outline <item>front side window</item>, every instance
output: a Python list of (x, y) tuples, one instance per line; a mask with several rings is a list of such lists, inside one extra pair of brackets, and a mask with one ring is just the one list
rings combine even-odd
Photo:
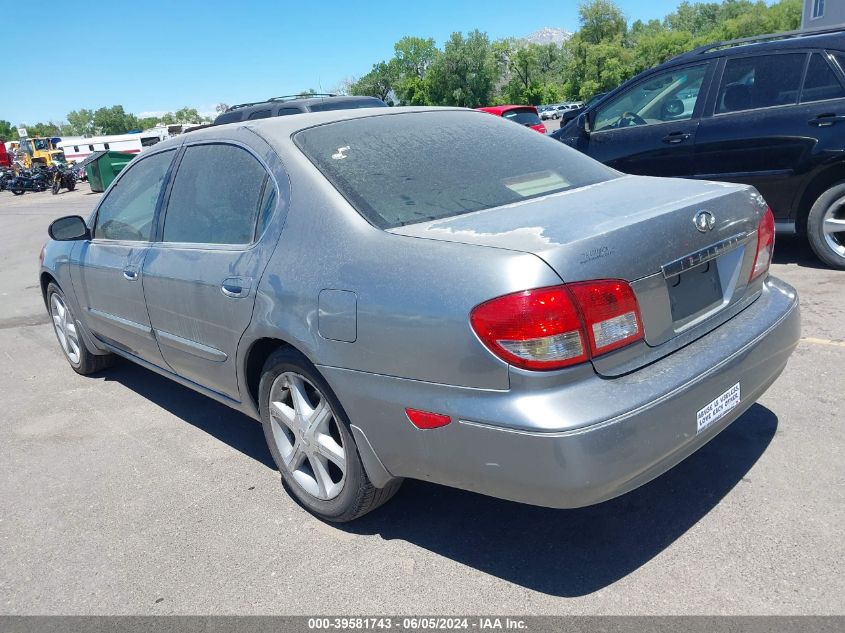
[(99, 208), (94, 233), (94, 238), (137, 241), (150, 241), (152, 237), (153, 220), (157, 203), (175, 152), (171, 150), (147, 157), (131, 165), (115, 184)]
[(661, 73), (630, 88), (611, 100), (605, 105), (597, 109), (594, 121), (593, 131), (615, 129), (691, 119), (700, 94), (707, 67), (707, 64), (675, 69)]
[(803, 103), (845, 97), (845, 92), (835, 73), (825, 58), (820, 53), (814, 53), (811, 58), (804, 81), (800, 101)]
[(356, 118), (304, 129), (294, 136), (294, 142), (361, 215), (376, 226), (384, 229), (460, 215), (601, 182), (617, 177), (617, 172), (562, 144), (483, 112), (434, 111)]
[(716, 108), (716, 113), (724, 113), (796, 104), (806, 57), (805, 53), (788, 53), (790, 54), (770, 55), (729, 59), (725, 66), (718, 94)]
[(164, 222), (163, 240), (169, 242), (242, 245), (253, 242), (256, 223), (268, 175), (261, 163), (247, 151), (237, 146), (225, 144), (207, 144), (188, 147), (179, 166), (170, 195)]

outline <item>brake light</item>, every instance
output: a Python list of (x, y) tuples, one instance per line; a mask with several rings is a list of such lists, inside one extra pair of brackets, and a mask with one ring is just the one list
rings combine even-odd
[(749, 281), (753, 280), (767, 272), (769, 268), (773, 256), (775, 233), (775, 224), (773, 214), (768, 206), (760, 222), (757, 231), (757, 247), (754, 262), (750, 276)]
[(628, 283), (618, 280), (596, 281), (528, 290), (499, 297), (476, 306), (470, 314), (471, 326), (480, 339), (494, 354), (517, 367), (535, 370), (553, 370), (577, 364), (640, 339), (643, 335), (640, 315), (635, 296)]
[(592, 353), (595, 356), (620, 348), (642, 338), (643, 334), (641, 319), (636, 298), (629, 284), (620, 280), (601, 281), (571, 284), (568, 287), (575, 296), (583, 315)]

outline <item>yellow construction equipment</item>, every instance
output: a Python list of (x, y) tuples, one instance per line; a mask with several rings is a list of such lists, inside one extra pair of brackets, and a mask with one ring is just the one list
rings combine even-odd
[(61, 162), (65, 162), (64, 153), (61, 149), (57, 148), (52, 138), (33, 137), (21, 139), (17, 149), (18, 157), (23, 163), (25, 168), (30, 168), (34, 165), (40, 164), (46, 166), (52, 166), (56, 161)]

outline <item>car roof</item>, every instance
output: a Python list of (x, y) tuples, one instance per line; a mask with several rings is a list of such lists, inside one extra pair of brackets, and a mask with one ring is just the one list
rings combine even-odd
[(840, 28), (836, 29), (828, 29), (813, 31), (793, 31), (720, 42), (713, 42), (677, 56), (655, 68), (665, 68), (698, 60), (707, 60), (727, 56), (742, 55), (748, 53), (761, 53), (765, 52), (813, 48), (828, 48), (845, 50), (845, 29)]
[(273, 98), (263, 101), (232, 106), (215, 118), (215, 123), (219, 118), (231, 118), (233, 112), (241, 116), (237, 120), (245, 120), (254, 112), (280, 107), (297, 109), (304, 112), (309, 111), (310, 107), (327, 102), (336, 103), (359, 103), (363, 101), (371, 101), (374, 107), (384, 107), (384, 102), (375, 97), (369, 96), (341, 95), (318, 95), (320, 96), (306, 97), (302, 96)]
[(176, 147), (198, 140), (224, 140), (234, 136), (235, 129), (250, 129), (273, 145), (289, 141), (291, 136), (302, 130), (317, 126), (347, 120), (381, 116), (392, 116), (405, 114), (456, 111), (482, 114), (476, 110), (454, 107), (423, 106), (403, 107), (382, 107), (334, 110), (317, 112), (304, 112), (295, 116), (272, 117), (254, 120), (240, 121), (197, 129), (161, 142), (150, 148), (150, 152)]

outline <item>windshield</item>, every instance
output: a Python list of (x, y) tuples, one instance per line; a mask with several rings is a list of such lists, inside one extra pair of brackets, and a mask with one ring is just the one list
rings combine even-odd
[(42, 151), (50, 149), (50, 143), (48, 139), (33, 139), (34, 146), (36, 151)]
[(361, 214), (376, 226), (387, 228), (464, 214), (599, 182), (616, 177), (616, 172), (561, 143), (484, 113), (456, 111), (434, 111), (350, 119), (303, 130), (294, 135), (294, 142)]

